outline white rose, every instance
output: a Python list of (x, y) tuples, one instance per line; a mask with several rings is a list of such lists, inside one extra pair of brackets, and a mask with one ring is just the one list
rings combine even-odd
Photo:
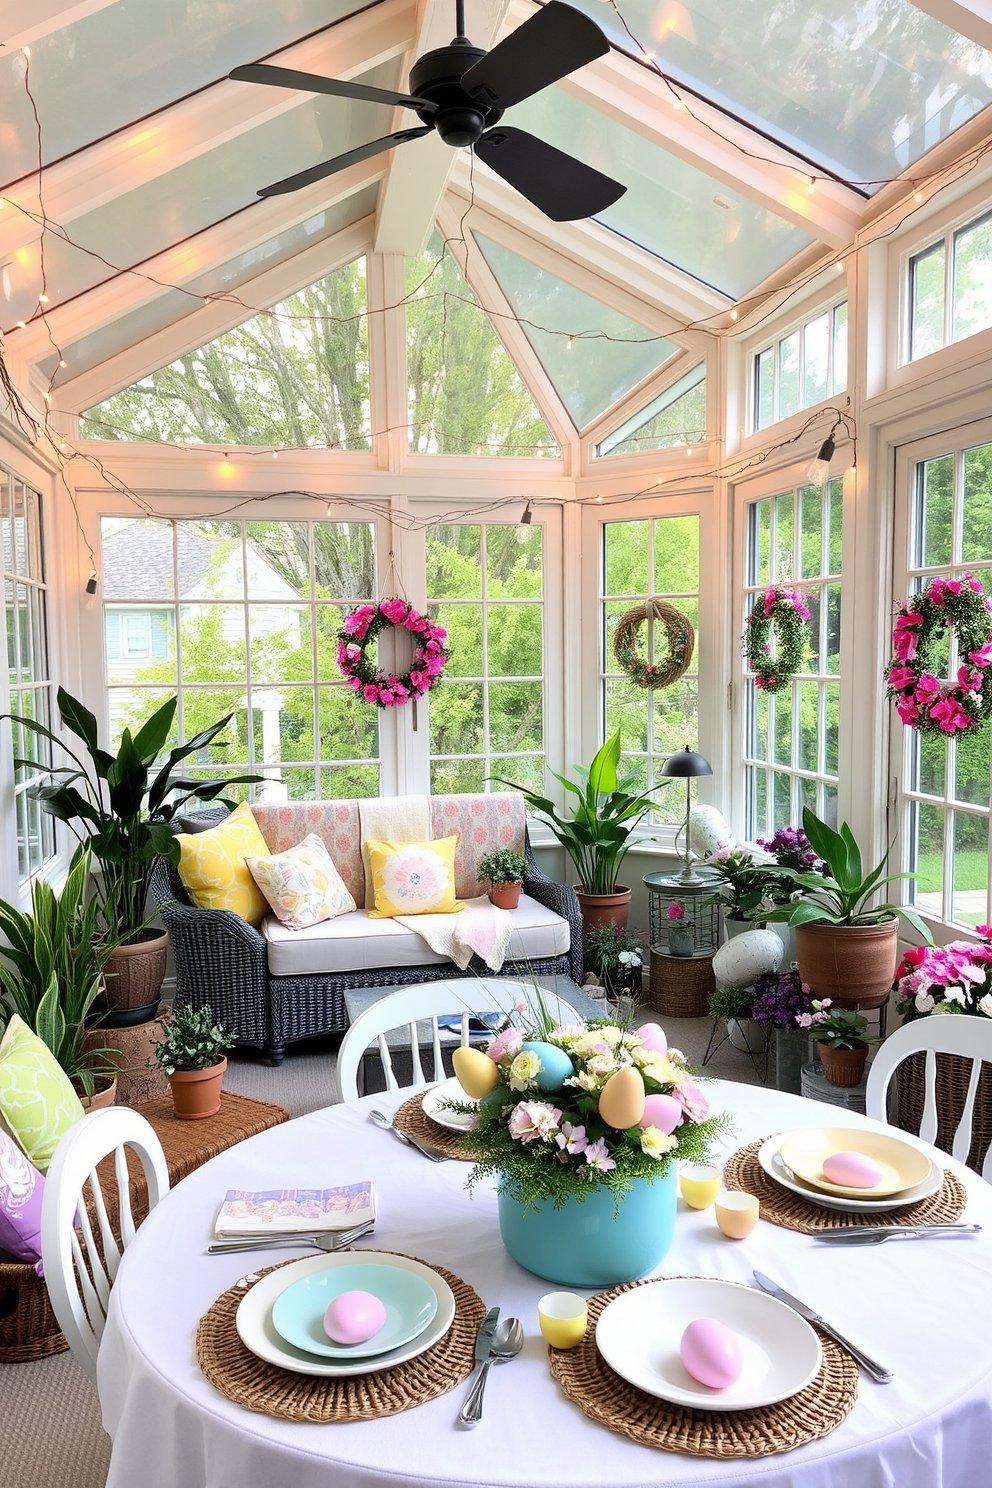
[(986, 1016), (992, 1017), (992, 993), (988, 993), (978, 1002), (978, 1010)]
[(915, 1006), (918, 1012), (925, 1014), (931, 1012), (935, 1004), (935, 1000), (929, 992), (921, 991), (916, 994), (915, 1001)]

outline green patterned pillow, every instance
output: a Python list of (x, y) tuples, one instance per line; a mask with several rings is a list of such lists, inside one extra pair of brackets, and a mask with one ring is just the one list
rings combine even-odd
[(0, 1122), (34, 1165), (44, 1174), (47, 1170), (58, 1142), (68, 1129), (86, 1113), (69, 1080), (44, 1042), (15, 1014), (11, 1019), (0, 1043)]

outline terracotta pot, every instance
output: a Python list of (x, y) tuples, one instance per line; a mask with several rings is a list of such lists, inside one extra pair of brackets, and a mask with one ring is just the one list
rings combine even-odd
[(167, 1090), (167, 1079), (152, 1061), (155, 1047), (162, 1035), (162, 1023), (160, 1019), (153, 1019), (135, 1026), (123, 1027), (108, 1027), (102, 1024), (88, 1030), (84, 1036), (84, 1048), (107, 1048), (116, 1052), (106, 1057), (118, 1065), (117, 1098), (122, 1105), (135, 1105)]
[(602, 927), (613, 927), (623, 930), (627, 925), (632, 890), (628, 887), (618, 885), (615, 892), (608, 894), (588, 894), (576, 884), (575, 889), (581, 910), (584, 931)]
[(858, 1086), (862, 1082), (868, 1051), (867, 1046), (860, 1049), (847, 1049), (833, 1048), (824, 1041), (816, 1040), (825, 1079), (834, 1086), (849, 1088)]
[[(97, 1084), (92, 1097), (86, 1096), (81, 1090), (77, 1090), (82, 1106), (86, 1112), (111, 1106), (116, 1103), (117, 1089), (117, 1082), (116, 1078), (107, 1082), (104, 1077), (98, 1077)], [(104, 1083), (100, 1085), (103, 1078)]]
[(815, 998), (829, 998), (835, 1007), (850, 1009), (872, 1009), (887, 1002), (894, 976), (897, 954), (898, 920), (894, 917), (878, 925), (837, 926), (826, 924), (812, 923), (796, 927), (796, 952), (800, 976), (810, 987)]
[(172, 1089), (175, 1116), (179, 1119), (193, 1120), (206, 1118), (215, 1115), (220, 1109), (220, 1102), (222, 1079), (227, 1066), (227, 1060), (224, 1056), (218, 1063), (206, 1069), (190, 1071), (177, 1071), (167, 1078)]
[(522, 885), (518, 882), (491, 883), (488, 897), (491, 903), (496, 907), (509, 911), (519, 906)]
[(137, 1016), (142, 1021), (148, 1021), (156, 1013), (166, 968), (168, 935), (165, 931), (145, 930), (137, 941), (119, 946), (107, 961), (104, 974), (104, 990), (97, 999), (96, 1008), (99, 1013), (109, 1015), (109, 1022), (104, 1026), (113, 1026), (114, 1016), (120, 1016), (124, 1027)]

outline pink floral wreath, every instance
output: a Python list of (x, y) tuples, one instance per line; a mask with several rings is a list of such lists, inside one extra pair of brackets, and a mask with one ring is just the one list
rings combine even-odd
[[(755, 687), (769, 693), (773, 693), (789, 685), (805, 656), (811, 613), (800, 590), (781, 584), (768, 585), (763, 596), (757, 596), (746, 621), (743, 642), (744, 653), (749, 668), (754, 674)], [(771, 658), (771, 633), (774, 626), (777, 645), (776, 659)]]
[[(364, 604), (346, 616), (338, 638), (337, 661), (342, 674), (354, 692), (366, 701), (384, 708), (399, 706), (423, 696), (439, 679), (449, 657), (444, 644), (448, 632), (401, 599), (395, 598), (375, 604)], [(412, 666), (405, 674), (385, 674), (378, 669), (368, 653), (378, 636), (388, 626), (404, 628), (418, 638)]]
[[(887, 690), (903, 723), (924, 734), (948, 736), (976, 728), (992, 715), (992, 605), (977, 577), (967, 572), (958, 579), (936, 578), (898, 610), (892, 639), (895, 656), (886, 669)], [(961, 660), (955, 680), (943, 680), (935, 674), (939, 640), (954, 626)]]

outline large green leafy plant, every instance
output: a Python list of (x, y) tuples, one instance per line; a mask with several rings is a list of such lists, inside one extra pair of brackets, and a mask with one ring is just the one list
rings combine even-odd
[(531, 810), (545, 819), (560, 844), (572, 860), (579, 876), (581, 891), (591, 894), (609, 894), (615, 892), (620, 867), (632, 844), (631, 835), (652, 805), (651, 792), (637, 792), (637, 771), (619, 775), (620, 735), (618, 730), (600, 748), (589, 767), (574, 766), (580, 785), (553, 771), (556, 778), (577, 801), (572, 817), (564, 817), (551, 800), (524, 786), (503, 780), (497, 781), (521, 792)]
[(119, 941), (98, 934), (99, 905), (94, 897), (87, 898), (87, 881), (90, 875), (90, 849), (81, 845), (75, 852), (61, 894), (56, 894), (48, 882), (39, 878), (32, 883), (30, 912), (0, 901), (0, 932), (7, 944), (0, 946), (0, 1000), (9, 1015), (15, 1013), (43, 1040), (69, 1078), (77, 1080), (88, 1096), (93, 1094), (96, 1077), (115, 1073), (108, 1048), (84, 1048), (85, 1023), (100, 989), (106, 961)]
[[(157, 854), (177, 864), (181, 853), (173, 831), (173, 819), (191, 799), (235, 805), (222, 794), (233, 785), (262, 781), (262, 776), (248, 774), (219, 779), (191, 779), (176, 770), (182, 762), (208, 746), (231, 721), (231, 713), (162, 757), (173, 724), (178, 699), (171, 697), (134, 733), (125, 728), (116, 754), (99, 747), (96, 716), (60, 687), (56, 698), (64, 727), (83, 743), (87, 760), (38, 721), (16, 715), (2, 715), (49, 740), (71, 758), (72, 766), (48, 770), (51, 782), (30, 785), (28, 792), (48, 814), (67, 823), (88, 846), (101, 871), (94, 875), (101, 933), (113, 935), (122, 943), (138, 938), (144, 925), (149, 873)], [(36, 762), (15, 759), (15, 763), (37, 771)]]

